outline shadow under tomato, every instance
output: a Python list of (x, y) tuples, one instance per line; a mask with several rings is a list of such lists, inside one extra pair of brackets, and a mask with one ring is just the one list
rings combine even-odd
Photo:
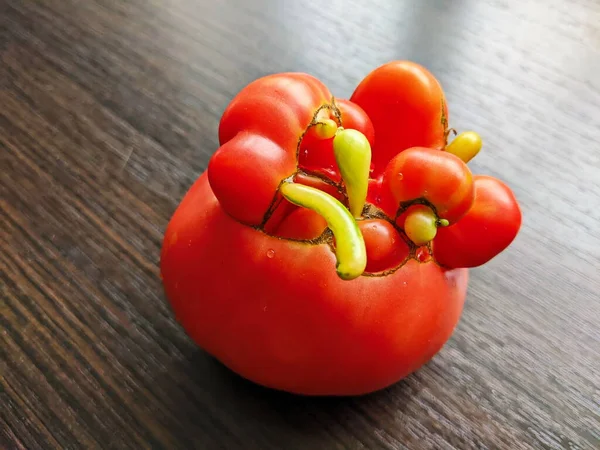
[[(239, 376), (210, 356), (198, 349), (193, 349), (185, 359), (180, 360), (157, 378), (157, 389), (168, 391), (167, 409), (178, 418), (164, 417), (169, 424), (165, 424), (183, 445), (196, 446), (199, 441), (203, 441), (203, 448), (212, 448), (206, 439), (213, 439), (215, 445), (230, 448), (283, 448), (290, 449), (351, 447), (356, 448), (373, 448), (380, 444), (374, 424), (382, 424), (400, 414), (411, 401), (407, 401), (417, 390), (409, 378), (381, 391), (358, 397), (319, 397), (301, 396), (262, 387)], [(390, 396), (396, 400), (390, 403)]]

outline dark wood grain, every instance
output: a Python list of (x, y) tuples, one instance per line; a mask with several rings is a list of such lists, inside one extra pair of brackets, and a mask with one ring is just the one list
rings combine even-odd
[[(329, 2), (145, 0), (1, 0), (0, 5), (0, 377), (0, 448), (59, 448), (346, 449), (381, 448), (600, 449), (600, 52), (600, 3), (593, 0), (419, 2), (396, 0)], [(359, 80), (375, 66), (399, 57), (423, 63), (441, 80), (448, 96), (452, 126), (480, 130), (486, 144), (473, 169), (499, 176), (514, 188), (524, 210), (524, 228), (512, 247), (485, 267), (474, 270), (464, 315), (451, 341), (425, 368), (385, 391), (359, 398), (327, 399), (301, 398), (262, 389), (231, 374), (193, 345), (172, 317), (162, 292), (157, 266), (162, 234), (170, 215), (217, 147), (217, 124), (224, 107), (240, 88), (261, 75), (287, 70), (310, 72), (320, 78), (340, 97), (348, 97)]]

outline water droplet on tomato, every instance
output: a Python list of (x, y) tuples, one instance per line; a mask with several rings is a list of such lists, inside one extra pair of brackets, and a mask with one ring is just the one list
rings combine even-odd
[(402, 284), (404, 285), (402, 286), (407, 286), (407, 282), (405, 281), (404, 280)]
[(418, 261), (423, 262), (427, 261), (428, 260), (430, 256), (429, 251), (427, 247), (423, 246), (424, 247), (419, 247), (416, 251), (416, 257)]
[(379, 196), (376, 196), (375, 201), (376, 204), (379, 205), (381, 204), (381, 196), (377, 195)]
[(402, 180), (403, 178), (403, 173), (399, 172), (397, 176), (398, 180)]
[(271, 249), (269, 249), (266, 254), (267, 257), (271, 259), (275, 256), (275, 250)]
[(305, 156), (305, 158), (308, 154), (308, 149), (304, 149), (303, 152), (303, 156)]

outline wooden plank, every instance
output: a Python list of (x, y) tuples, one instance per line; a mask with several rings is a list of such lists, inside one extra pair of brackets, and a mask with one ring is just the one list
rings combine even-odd
[[(2, 448), (400, 449), (500, 448), (591, 449), (600, 448), (600, 223), (600, 122), (600, 4), (587, 0), (445, 2), (392, 0), (332, 2), (141, 0), (80, 2), (75, 0), (5, 0), (0, 8), (0, 442)], [(359, 80), (375, 66), (399, 57), (424, 63), (439, 77), (448, 95), (451, 126), (480, 130), (486, 145), (473, 164), (474, 172), (497, 175), (513, 187), (525, 211), (523, 230), (511, 248), (485, 267), (472, 271), (468, 301), (461, 321), (449, 343), (427, 366), (391, 388), (362, 398), (321, 399), (297, 397), (263, 389), (237, 377), (199, 350), (175, 321), (165, 299), (158, 274), (158, 260), (164, 229), (179, 201), (217, 148), (219, 116), (238, 89), (263, 74), (290, 70), (307, 71), (322, 79), (339, 97), (348, 97)]]

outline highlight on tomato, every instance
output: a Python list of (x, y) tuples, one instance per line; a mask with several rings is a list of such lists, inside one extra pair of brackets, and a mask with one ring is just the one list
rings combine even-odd
[(495, 178), (472, 173), (467, 163), (482, 150), (480, 135), (468, 130), (449, 141), (449, 111), (441, 85), (426, 68), (408, 61), (394, 61), (375, 69), (361, 81), (350, 99), (337, 99), (321, 81), (304, 73), (273, 74), (253, 81), (235, 96), (224, 112), (219, 125), (219, 144), (208, 165), (183, 198), (166, 228), (160, 265), (165, 292), (178, 321), (199, 346), (241, 376), (267, 387), (305, 395), (359, 395), (385, 388), (418, 369), (437, 354), (450, 337), (460, 317), (467, 292), (468, 269), (485, 264), (509, 246), (521, 227), (521, 213), (517, 200), (507, 185)]

